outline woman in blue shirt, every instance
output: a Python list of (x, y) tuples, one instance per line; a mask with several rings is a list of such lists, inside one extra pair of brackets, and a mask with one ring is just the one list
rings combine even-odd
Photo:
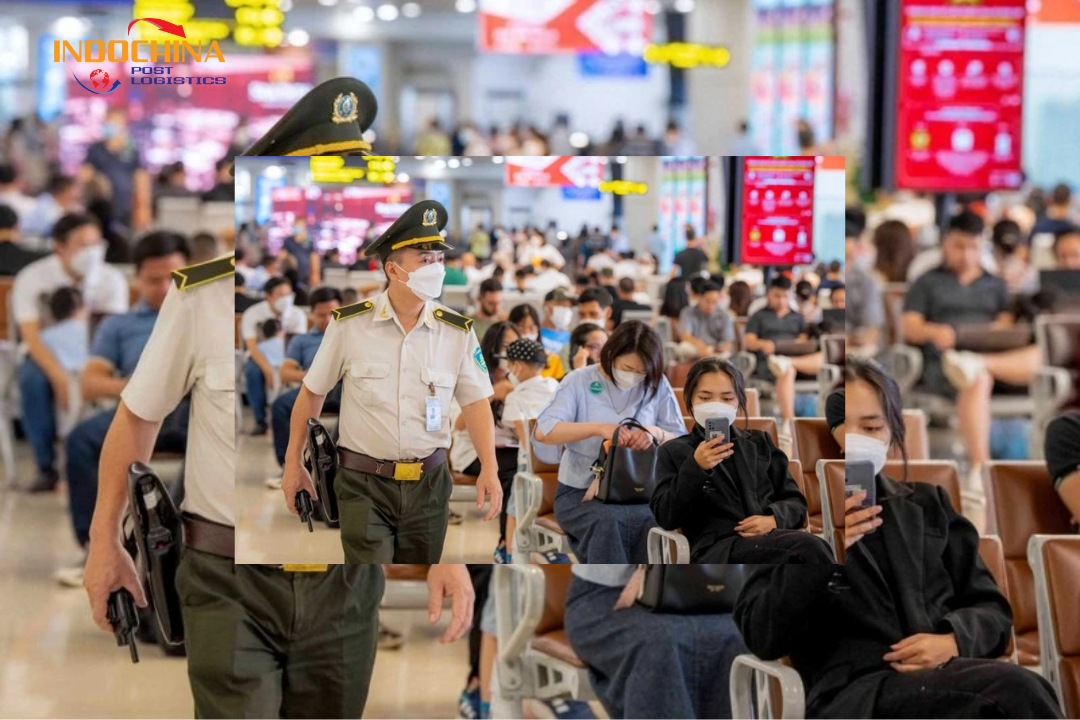
[(619, 505), (594, 501), (594, 476), (591, 469), (604, 441), (611, 439), (619, 422), (633, 417), (647, 429), (620, 431), (620, 443), (636, 450), (648, 449), (654, 439), (661, 443), (687, 433), (677, 401), (664, 372), (662, 343), (657, 332), (643, 323), (635, 321), (620, 324), (604, 347), (599, 364), (576, 370), (565, 377), (551, 403), (538, 419), (535, 434), (536, 442), (565, 446), (559, 465), (559, 484), (554, 503), (556, 520), (568, 535), (573, 552), (581, 563), (647, 563), (647, 535), (656, 524), (648, 504)]

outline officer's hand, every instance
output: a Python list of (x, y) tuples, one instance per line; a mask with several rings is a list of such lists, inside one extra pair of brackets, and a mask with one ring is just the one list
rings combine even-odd
[(308, 470), (300, 463), (286, 463), (282, 480), (282, 490), (284, 494), (287, 508), (293, 515), (300, 515), (295, 506), (295, 496), (301, 490), (307, 490), (313, 502), (318, 499), (318, 495)]
[(104, 631), (113, 633), (113, 628), (107, 618), (108, 599), (111, 593), (123, 588), (129, 591), (138, 607), (145, 608), (148, 604), (132, 558), (118, 540), (112, 543), (91, 543), (84, 574), (84, 585), (90, 600), (94, 622)]
[(476, 484), (477, 498), (477, 510), (483, 510), (485, 500), (490, 499), (490, 507), (483, 520), (489, 521), (498, 517), (502, 509), (503, 503), (503, 490), (496, 469), (483, 465)]
[(444, 598), (449, 597), (451, 601), (452, 620), (438, 642), (445, 644), (460, 639), (470, 628), (474, 612), (475, 594), (469, 574), (464, 564), (432, 564), (429, 570), (427, 581), (429, 590), (428, 611), (429, 623), (433, 625), (438, 623), (442, 615)]

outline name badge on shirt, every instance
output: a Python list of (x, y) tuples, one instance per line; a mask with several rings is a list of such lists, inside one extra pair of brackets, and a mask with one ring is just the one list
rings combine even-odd
[(435, 395), (434, 384), (430, 385), (431, 394), (426, 399), (426, 430), (429, 432), (436, 432), (440, 430), (442, 422), (441, 417), (441, 401), (439, 397)]

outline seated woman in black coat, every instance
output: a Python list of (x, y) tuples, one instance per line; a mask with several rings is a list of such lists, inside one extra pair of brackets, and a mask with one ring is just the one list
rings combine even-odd
[(832, 568), (758, 567), (751, 573), (735, 607), (736, 621), (751, 652), (771, 661), (787, 655), (807, 686), (806, 717), (909, 718), (1061, 718), (1051, 685), (1034, 672), (1000, 660), (1011, 638), (1012, 610), (979, 556), (979, 537), (973, 525), (955, 511), (945, 490), (930, 484), (899, 482), (881, 474), (889, 447), (904, 448), (904, 425), (898, 387), (875, 362), (848, 357), (846, 363), (846, 460), (869, 460), (876, 470), (877, 505), (858, 510), (866, 493), (855, 494), (846, 502), (846, 564)]
[[(717, 358), (705, 358), (693, 364), (684, 384), (684, 398), (696, 421), (694, 431), (660, 446), (657, 464), (657, 485), (649, 503), (658, 524), (668, 530), (680, 529), (691, 544), (692, 563), (835, 563), (834, 555), (823, 540), (801, 529), (807, 513), (807, 503), (788, 470), (788, 457), (774, 445), (768, 433), (736, 427), (736, 416), (745, 412), (745, 392), (742, 374), (731, 362)], [(719, 417), (728, 419), (731, 438), (705, 439), (706, 420)]]

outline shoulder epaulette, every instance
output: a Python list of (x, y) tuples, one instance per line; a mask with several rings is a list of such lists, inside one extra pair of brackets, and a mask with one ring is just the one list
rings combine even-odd
[(434, 312), (435, 318), (447, 324), (466, 332), (472, 330), (473, 319), (463, 316), (444, 308), (437, 308)]
[(233, 275), (235, 271), (235, 256), (228, 256), (192, 265), (181, 269), (172, 271), (172, 276), (178, 290), (185, 290)]
[(338, 308), (332, 311), (334, 319), (338, 321), (347, 318), (362, 314), (371, 311), (374, 307), (373, 301), (363, 301), (351, 305)]

